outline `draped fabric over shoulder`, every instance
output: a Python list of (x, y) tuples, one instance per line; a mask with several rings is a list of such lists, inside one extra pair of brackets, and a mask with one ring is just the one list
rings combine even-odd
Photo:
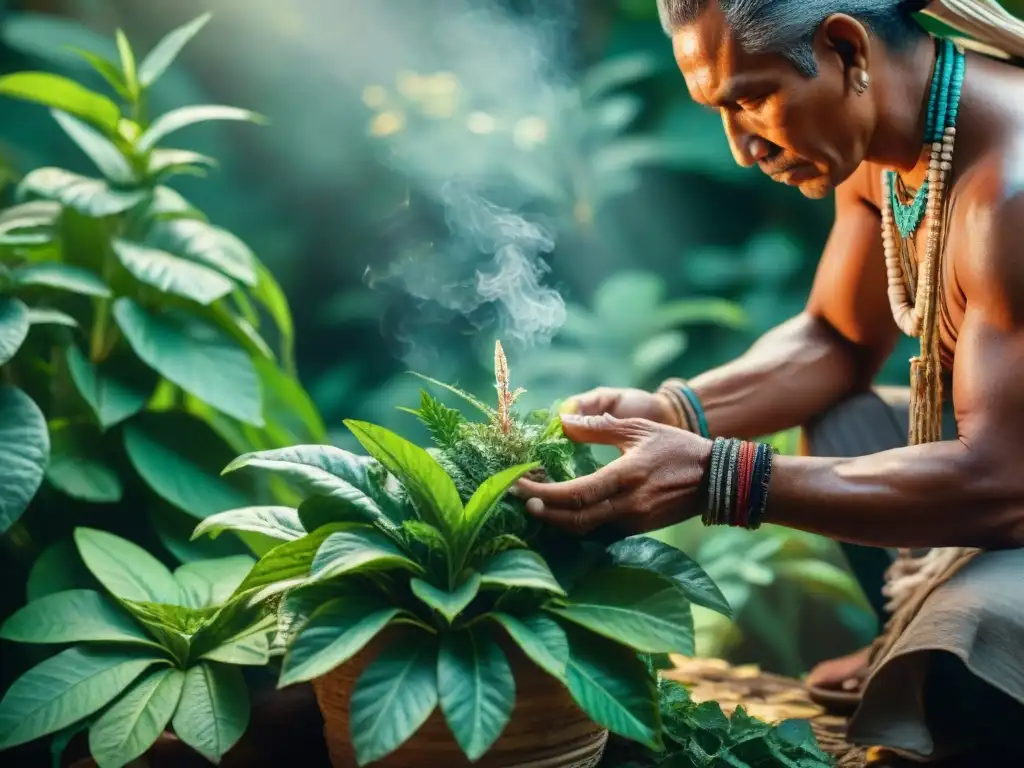
[(957, 38), (963, 47), (1002, 58), (1024, 60), (1024, 22), (1009, 13), (993, 0), (935, 0), (921, 12), (938, 20), (972, 39)]

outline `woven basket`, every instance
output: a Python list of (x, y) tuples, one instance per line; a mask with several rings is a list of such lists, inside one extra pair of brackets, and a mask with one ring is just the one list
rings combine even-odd
[[(470, 763), (456, 743), (439, 708), (409, 740), (394, 753), (372, 765), (376, 768), (537, 768), (597, 768), (604, 751), (609, 734), (588, 719), (577, 706), (563, 685), (530, 662), (517, 647), (503, 643), (516, 681), (516, 701), (510, 722), (488, 753), (475, 763)], [(350, 736), (350, 700), (357, 678), (384, 644), (377, 640), (344, 665), (314, 681), (313, 685), (324, 720), (324, 734), (333, 768), (356, 768), (357, 764)]]

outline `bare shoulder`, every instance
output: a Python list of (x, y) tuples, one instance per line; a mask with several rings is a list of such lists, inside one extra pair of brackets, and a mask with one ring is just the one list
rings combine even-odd
[(978, 158), (957, 184), (953, 226), (963, 229), (957, 241), (966, 244), (956, 255), (956, 270), (959, 282), (969, 302), (982, 303), (991, 320), (1014, 325), (1024, 324), (1024, 131)]

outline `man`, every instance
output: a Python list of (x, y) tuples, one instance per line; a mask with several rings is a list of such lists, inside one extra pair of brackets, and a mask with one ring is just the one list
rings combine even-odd
[[(877, 590), (887, 561), (876, 548), (934, 549), (926, 561), (900, 558), (904, 579), (888, 588), (903, 617), (873, 654), (871, 676), (861, 688), (867, 657), (864, 653), (815, 669), (811, 683), (856, 694), (861, 704), (851, 723), (851, 738), (932, 759), (972, 742), (998, 740), (1008, 718), (1024, 722), (1024, 385), (1024, 70), (932, 39), (910, 16), (924, 4), (882, 0), (659, 0), (659, 9), (692, 99), (720, 113), (735, 158), (816, 199), (835, 193), (836, 218), (804, 313), (770, 332), (739, 360), (658, 393), (601, 389), (575, 397), (575, 414), (564, 417), (565, 433), (575, 441), (616, 445), (624, 455), (592, 476), (560, 484), (521, 483), (533, 515), (581, 534), (607, 524), (629, 534), (651, 531), (703, 513), (705, 522), (756, 526), (759, 518), (844, 541), (862, 576), (874, 561)], [(922, 338), (922, 356), (916, 360), (909, 446), (907, 400), (868, 390), (902, 329)], [(771, 458), (755, 446), (707, 438), (762, 435), (799, 425), (807, 426), (811, 456)], [(965, 25), (975, 32), (994, 17), (984, 0), (943, 0), (967, 15)], [(939, 434), (940, 392), (948, 409)], [(1006, 41), (1006, 28), (988, 39)]]

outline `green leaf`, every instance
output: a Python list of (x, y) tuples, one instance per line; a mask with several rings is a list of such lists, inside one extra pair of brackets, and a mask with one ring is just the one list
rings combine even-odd
[(361, 443), (365, 450), (397, 478), (408, 492), (423, 519), (443, 532), (451, 531), (453, 522), (461, 520), (463, 508), (457, 488), (452, 480), (436, 460), (426, 451), (392, 432), (376, 425), (345, 419), (345, 425)]
[(105, 177), (116, 185), (130, 185), (136, 182), (135, 173), (131, 165), (115, 144), (91, 127), (72, 116), (59, 110), (51, 110), (51, 114), (60, 127), (93, 162)]
[(418, 578), (413, 578), (410, 583), (411, 590), (421, 601), (441, 614), (449, 623), (453, 622), (472, 601), (478, 593), (481, 585), (481, 578), (479, 574), (473, 573), (453, 591), (448, 591), (434, 586)]
[(35, 196), (60, 203), (88, 217), (99, 218), (120, 214), (142, 202), (147, 194), (145, 190), (117, 190), (112, 188), (103, 180), (93, 179), (59, 168), (48, 167), (35, 170), (26, 175), (19, 184), (18, 191), (21, 196)]
[(136, 147), (139, 152), (147, 152), (168, 135), (185, 127), (198, 123), (219, 120), (245, 121), (257, 123), (265, 122), (262, 117), (251, 111), (235, 107), (215, 105), (194, 105), (173, 110), (157, 118), (137, 142)]
[(103, 129), (109, 134), (113, 134), (120, 119), (120, 112), (115, 103), (106, 97), (86, 89), (74, 81), (58, 75), (42, 72), (18, 72), (0, 77), (0, 95), (33, 102), (61, 110), (76, 116)]
[(179, 669), (162, 669), (148, 675), (139, 681), (95, 722), (89, 730), (89, 749), (99, 768), (121, 768), (143, 755), (163, 732), (177, 708), (182, 692), (186, 674)]
[(783, 579), (796, 583), (803, 594), (814, 594), (831, 601), (851, 604), (870, 610), (870, 605), (858, 583), (849, 572), (822, 560), (806, 558), (772, 564), (777, 579)]
[(180, 700), (172, 722), (175, 734), (186, 744), (215, 763), (241, 738), (248, 724), (250, 715), (250, 697), (243, 677), (239, 668), (212, 662), (203, 662), (187, 670)]
[(243, 666), (264, 666), (270, 661), (270, 635), (277, 630), (277, 617), (271, 614), (248, 626), (210, 650), (201, 654), (200, 659)]
[(28, 309), (24, 303), (13, 297), (0, 296), (0, 365), (4, 365), (12, 359), (18, 351), (27, 337), (30, 325), (29, 320)]
[(129, 94), (134, 98), (139, 94), (139, 84), (137, 74), (135, 57), (128, 40), (124, 33), (121, 29), (117, 29), (115, 36), (121, 63), (121, 67)]
[(65, 352), (71, 377), (79, 391), (95, 415), (102, 429), (108, 429), (141, 411), (149, 400), (157, 384), (157, 376), (131, 353), (114, 356), (98, 367), (90, 362), (77, 346), (69, 345)]
[(190, 173), (194, 175), (201, 172), (203, 167), (216, 167), (218, 163), (215, 159), (199, 153), (188, 150), (172, 149), (158, 149), (151, 152), (148, 161), (146, 172), (148, 178), (166, 178), (177, 173)]
[(180, 597), (179, 588), (170, 571), (150, 554), (134, 543), (110, 533), (95, 529), (80, 527), (74, 530), (74, 538), (83, 561), (92, 574), (113, 594), (124, 599), (158, 603), (177, 604)]
[(566, 630), (571, 652), (567, 672), (568, 687), (574, 699), (583, 711), (596, 723), (625, 738), (639, 742), (657, 751), (661, 749), (660, 722), (655, 682), (635, 653), (621, 645), (569, 626)]
[(479, 533), (484, 527), (492, 512), (496, 509), (499, 502), (503, 499), (509, 488), (525, 475), (541, 466), (538, 462), (511, 467), (490, 477), (479, 486), (465, 506), (465, 528), (467, 535), (464, 541), (464, 552), (468, 552), (473, 546)]
[(173, 30), (162, 39), (143, 60), (138, 71), (138, 79), (141, 86), (148, 89), (170, 66), (187, 43), (204, 27), (211, 17), (211, 13), (205, 13), (194, 20)]
[(515, 588), (537, 589), (564, 596), (565, 592), (554, 577), (543, 558), (534, 551), (517, 549), (505, 551), (491, 558), (481, 569), (482, 585)]
[(307, 681), (321, 676), (349, 661), (383, 630), (401, 611), (367, 595), (354, 594), (329, 601), (314, 611), (299, 633), (290, 644), (283, 661), (279, 687)]
[(49, 483), (69, 497), (95, 503), (112, 503), (122, 500), (123, 488), (119, 477), (102, 459), (102, 451), (96, 436), (81, 428), (65, 428), (53, 431), (50, 460), (46, 472), (46, 478)]
[(50, 451), (49, 435), (44, 415), (28, 395), (14, 387), (0, 386), (0, 465), (3, 469), (4, 480), (0, 485), (0, 534), (6, 533), (21, 516), (34, 497), (42, 482)]
[(126, 338), (140, 358), (170, 381), (219, 411), (255, 426), (263, 426), (261, 384), (250, 357), (219, 329), (195, 318), (178, 313), (151, 314), (128, 298), (120, 298), (114, 304), (114, 315)]
[(12, 277), (15, 285), (20, 287), (37, 286), (49, 287), (98, 298), (110, 298), (112, 294), (109, 287), (95, 274), (84, 268), (58, 262), (37, 262), (20, 267), (12, 271)]
[(281, 357), (288, 369), (293, 370), (294, 344), (294, 325), (287, 299), (282, 289), (270, 271), (260, 263), (256, 261), (257, 283), (251, 294), (265, 308), (275, 323), (279, 331), (281, 339)]
[(599, 634), (645, 653), (679, 653), (693, 656), (694, 630), (690, 605), (682, 599), (673, 583), (660, 575), (636, 569), (612, 567), (594, 571), (570, 593), (568, 603), (562, 606), (549, 606), (547, 610)]
[(69, 328), (79, 328), (78, 321), (73, 317), (59, 310), (48, 308), (29, 308), (28, 313), (28, 318), (30, 326), (43, 325), (57, 325)]
[(427, 376), (412, 371), (413, 375), (429, 383), (439, 387), (455, 395), (482, 412), (490, 418), (498, 416), (495, 410), (477, 399), (468, 393), (458, 388)]
[(90, 51), (77, 48), (71, 48), (74, 52), (88, 63), (113, 88), (116, 93), (127, 100), (130, 96), (123, 76), (119, 67), (107, 58)]
[(542, 669), (563, 683), (567, 680), (567, 666), (570, 654), (566, 633), (558, 623), (543, 614), (537, 614), (520, 619), (505, 613), (498, 612), (487, 615), (499, 622), (528, 657)]
[(145, 238), (146, 244), (158, 249), (198, 262), (215, 269), (247, 286), (254, 286), (258, 283), (255, 268), (255, 258), (247, 245), (231, 232), (194, 218), (177, 218), (154, 222)]
[(136, 279), (165, 293), (180, 296), (204, 306), (208, 306), (232, 292), (234, 288), (232, 281), (217, 271), (162, 251), (122, 240), (114, 240), (113, 249), (122, 264)]
[(146, 414), (127, 425), (124, 430), (124, 446), (131, 464), (148, 485), (162, 498), (193, 517), (200, 519), (228, 510), (248, 506), (251, 502), (250, 495), (217, 474), (216, 469), (222, 457), (229, 454), (228, 448), (221, 443), (207, 425), (192, 417), (181, 413), (169, 412), (160, 414)]
[(114, 650), (85, 647), (71, 648), (49, 658), (31, 669), (12, 684), (0, 704), (0, 750), (8, 749), (62, 729), (96, 712), (116, 697), (151, 665), (165, 661), (146, 649), (123, 648)]
[(318, 551), (325, 540), (334, 533), (350, 529), (355, 526), (342, 523), (323, 527), (299, 539), (279, 545), (263, 556), (236, 591), (236, 595), (254, 594), (253, 600), (263, 599), (285, 591), (306, 580)]
[(28, 576), (26, 587), (26, 598), (30, 603), (47, 596), (63, 591), (86, 588), (94, 588), (99, 586), (95, 579), (85, 566), (80, 557), (73, 541), (69, 538), (58, 541), (46, 548), (34, 562)]
[(273, 432), (282, 445), (290, 445), (327, 442), (327, 432), (317, 407), (297, 377), (286, 372), (269, 360), (257, 359), (255, 363), (263, 385), (264, 399), (264, 415), (268, 425), (268, 432)]
[(489, 632), (474, 627), (460, 631), (447, 633), (443, 636), (438, 657), (437, 680), (440, 706), (455, 739), (469, 760), (475, 762), (487, 752), (499, 737), (509, 721), (515, 702), (515, 684), (511, 668), (503, 652)]
[(125, 612), (118, 608), (106, 597), (93, 590), (74, 589), (45, 596), (28, 604), (9, 617), (0, 629), (0, 638), (16, 642), (54, 644), (85, 642), (104, 642), (152, 644), (151, 640)]
[(256, 561), (246, 554), (221, 558), (195, 561), (181, 565), (175, 571), (173, 575), (180, 588), (183, 598), (183, 604), (192, 608), (202, 608), (220, 605), (227, 601), (250, 572)]
[(291, 541), (301, 538), (306, 532), (299, 520), (298, 512), (294, 508), (279, 506), (257, 506), (236, 509), (210, 516), (196, 526), (192, 539), (205, 535), (215, 538), (224, 531), (243, 531), (261, 534), (280, 541)]
[(424, 569), (405, 555), (389, 537), (368, 526), (361, 526), (350, 530), (333, 533), (328, 536), (319, 549), (312, 564), (311, 576), (319, 582), (345, 574), (370, 570), (402, 569), (421, 575)]
[(411, 737), (423, 725), (438, 704), (437, 665), (437, 647), (432, 638), (410, 633), (389, 643), (370, 664), (358, 679), (351, 700), (350, 729), (358, 765), (366, 765), (389, 755)]
[(178, 665), (185, 665), (190, 657), (191, 636), (204, 626), (208, 617), (206, 612), (198, 611), (177, 605), (122, 599), (121, 603), (131, 614), (134, 619), (144, 626), (163, 648), (165, 653), (169, 653)]
[(288, 448), (244, 454), (230, 463), (223, 471), (229, 473), (246, 467), (270, 471), (290, 483), (304, 496), (322, 496), (331, 498), (334, 503), (350, 505), (365, 521), (379, 524), (386, 528), (394, 528), (394, 523), (385, 514), (377, 500), (382, 494), (373, 492), (375, 487), (379, 489), (384, 479), (382, 473), (374, 474), (379, 465), (372, 459), (355, 455), (333, 446), (301, 445)]
[(607, 548), (615, 566), (637, 568), (656, 573), (671, 579), (690, 602), (705, 607), (732, 618), (732, 608), (716, 584), (698, 564), (676, 548), (647, 536), (634, 536), (618, 542)]

